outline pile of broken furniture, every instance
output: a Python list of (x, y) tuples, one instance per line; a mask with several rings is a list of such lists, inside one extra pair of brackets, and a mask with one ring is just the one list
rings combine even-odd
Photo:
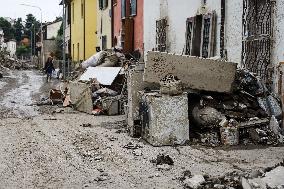
[(254, 143), (255, 144), (276, 144), (283, 143), (282, 126), (282, 110), (280, 100), (269, 90), (266, 87), (257, 76), (243, 69), (237, 69), (237, 64), (224, 61), (156, 52), (148, 52), (145, 65), (141, 64), (130, 67), (127, 80), (128, 94), (127, 124), (131, 135), (135, 137), (142, 137), (147, 141), (154, 146), (173, 145), (182, 145), (188, 143), (201, 143), (212, 146), (225, 145), (233, 145)]
[(112, 50), (108, 50), (104, 51), (101, 51), (82, 63), (80, 67), (82, 70), (80, 75), (73, 80), (68, 83), (67, 90), (65, 95), (63, 106), (71, 106), (76, 110), (90, 114), (99, 115), (103, 114), (108, 115), (116, 115), (124, 113), (124, 107), (127, 99), (123, 93), (125, 85), (124, 66), (125, 68), (125, 58), (123, 54), (119, 52)]

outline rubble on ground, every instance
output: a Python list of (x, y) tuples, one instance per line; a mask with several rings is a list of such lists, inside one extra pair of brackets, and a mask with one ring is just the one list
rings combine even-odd
[(76, 110), (95, 115), (115, 115), (124, 114), (124, 107), (126, 103), (127, 98), (125, 97), (126, 83), (124, 70), (126, 65), (124, 55), (116, 50), (105, 50), (97, 53), (82, 63), (80, 68), (73, 77), (73, 78), (69, 83), (61, 99), (64, 107), (71, 106)]
[(13, 58), (10, 57), (8, 52), (6, 51), (0, 50), (0, 71), (4, 69), (18, 69), (16, 70), (24, 69), (28, 69), (31, 67), (31, 63), (28, 59), (28, 61), (24, 60), (21, 60)]
[[(197, 142), (207, 146), (260, 144), (265, 145), (277, 145), (284, 142), (283, 131), (280, 126), (282, 122), (282, 109), (280, 101), (256, 75), (244, 69), (237, 69), (236, 64), (215, 60), (153, 52), (148, 53), (145, 68), (138, 64), (133, 65), (125, 59), (123, 54), (115, 50), (106, 50), (96, 54), (81, 64), (82, 71), (74, 80), (70, 81), (65, 91), (56, 91), (60, 94), (57, 100), (65, 106), (71, 106), (76, 110), (95, 115), (114, 115), (123, 114), (127, 111), (128, 115), (129, 131), (131, 135), (141, 137), (154, 146), (193, 144)], [(139, 77), (133, 77), (134, 80), (139, 78), (139, 81), (129, 81), (137, 70), (144, 70), (144, 77), (140, 73)], [(178, 64), (171, 64), (175, 59)], [(53, 102), (53, 94), (49, 98)], [(211, 66), (218, 66), (221, 70)], [(205, 79), (199, 82), (201, 78)]]
[[(262, 82), (256, 75), (244, 69), (237, 69), (234, 63), (230, 63), (193, 57), (184, 56), (155, 52), (148, 52), (144, 73), (144, 81), (151, 82), (156, 85), (159, 79), (159, 88), (154, 90), (145, 90), (137, 91), (140, 103), (140, 124), (137, 120), (133, 120), (142, 126), (133, 125), (134, 131), (131, 133), (139, 133), (146, 141), (155, 146), (185, 144), (186, 137), (182, 137), (182, 133), (189, 133), (191, 143), (201, 143), (208, 146), (250, 144), (273, 145), (283, 143), (283, 131), (280, 126), (282, 123), (282, 109), (280, 100)], [(187, 102), (183, 105), (181, 98), (184, 92), (187, 92)], [(188, 124), (180, 114), (184, 112), (188, 112)], [(211, 68), (212, 64), (219, 67), (222, 71)], [(175, 104), (170, 102), (180, 98)], [(225, 75), (222, 74), (233, 73), (232, 75)], [(183, 132), (178, 131), (184, 127)], [(223, 84), (223, 88), (217, 88)], [(214, 80), (213, 84), (210, 80)], [(140, 132), (136, 132), (139, 128)]]

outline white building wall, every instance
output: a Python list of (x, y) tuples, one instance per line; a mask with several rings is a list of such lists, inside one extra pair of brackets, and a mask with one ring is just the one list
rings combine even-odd
[(2, 29), (0, 29), (0, 44), (1, 46), (4, 42), (4, 33)]
[(228, 61), (232, 62), (241, 63), (242, 51), (242, 24), (243, 4), (243, 0), (236, 0), (230, 1), (232, 0), (227, 0), (226, 2), (225, 29), (225, 48), (227, 51), (227, 55)]
[(278, 83), (279, 79), (280, 79), (282, 79), (282, 87), (281, 85), (282, 91), (282, 95), (284, 92), (284, 80), (283, 76), (280, 78), (280, 70), (283, 74), (284, 72), (284, 65), (279, 66), (279, 62), (284, 62), (284, 1), (282, 0), (277, 0), (275, 3), (275, 11), (273, 17), (274, 22), (273, 37), (273, 47), (271, 60), (272, 60), (273, 69), (275, 74), (273, 75), (274, 87), (275, 92), (278, 91)]
[(47, 39), (51, 39), (56, 37), (59, 29), (60, 29), (61, 23), (63, 22), (59, 21), (61, 22), (58, 22), (51, 24), (47, 26)]
[(11, 52), (10, 53), (10, 57), (14, 57), (16, 53), (16, 41), (10, 41), (8, 42), (7, 43), (7, 51)]
[[(156, 45), (156, 20), (167, 17), (168, 21), (168, 51), (172, 53), (181, 54), (185, 47), (185, 42), (186, 22), (187, 18), (195, 16), (199, 10), (202, 5), (202, 0), (159, 0), (155, 1), (149, 0), (144, 0), (144, 34), (145, 52), (152, 50)], [(215, 55), (220, 55), (220, 33), (221, 17), (220, 19), (221, 11), (221, 4), (220, 0), (208, 0), (206, 5), (208, 12), (209, 12), (214, 10), (217, 14), (216, 40)]]

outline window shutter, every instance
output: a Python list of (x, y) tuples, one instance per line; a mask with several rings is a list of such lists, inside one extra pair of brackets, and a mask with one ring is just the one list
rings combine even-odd
[(102, 10), (103, 8), (103, 0), (98, 0), (99, 2), (99, 9)]
[(126, 0), (121, 0), (121, 17), (124, 18), (126, 17)]
[(108, 0), (103, 0), (103, 9), (106, 9), (108, 6)]
[(203, 15), (202, 30), (201, 46), (200, 53), (203, 58), (208, 58), (214, 56), (215, 35), (216, 25), (216, 16), (215, 12), (211, 12), (213, 13), (208, 13), (207, 15)]
[(186, 37), (186, 43), (185, 54), (187, 55), (191, 55), (192, 42), (193, 30), (193, 24), (195, 17), (190, 17), (192, 18), (188, 18), (186, 22), (186, 34), (185, 39)]

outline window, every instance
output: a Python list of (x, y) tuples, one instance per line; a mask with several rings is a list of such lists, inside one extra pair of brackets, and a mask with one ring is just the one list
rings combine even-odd
[(125, 18), (126, 16), (126, 0), (121, 0), (121, 18)]
[(75, 48), (73, 43), (72, 55), (73, 57), (72, 56), (73, 61), (75, 57), (74, 52), (75, 54)]
[(72, 4), (72, 22), (74, 25), (74, 13), (75, 15), (74, 8), (74, 1)]
[(79, 43), (77, 43), (77, 60), (79, 63), (80, 57), (79, 51), (80, 53), (79, 47)]
[(194, 17), (188, 18), (186, 22), (186, 36), (185, 54), (187, 55), (196, 56), (200, 57), (207, 58), (214, 56), (214, 52), (216, 23), (216, 18), (215, 20), (216, 15), (214, 11), (205, 15), (197, 15)]
[(137, 15), (137, 0), (130, 0), (130, 6), (131, 12), (130, 10), (131, 16), (133, 16)]
[(103, 36), (102, 37), (102, 50), (108, 49), (107, 48), (107, 36), (105, 35)]
[(156, 21), (156, 50), (161, 52), (165, 52), (167, 49), (167, 19), (161, 19)]
[(99, 9), (102, 10), (107, 8), (108, 6), (108, 0), (98, 0), (99, 2)]
[(81, 18), (84, 18), (84, 0), (81, 0)]

